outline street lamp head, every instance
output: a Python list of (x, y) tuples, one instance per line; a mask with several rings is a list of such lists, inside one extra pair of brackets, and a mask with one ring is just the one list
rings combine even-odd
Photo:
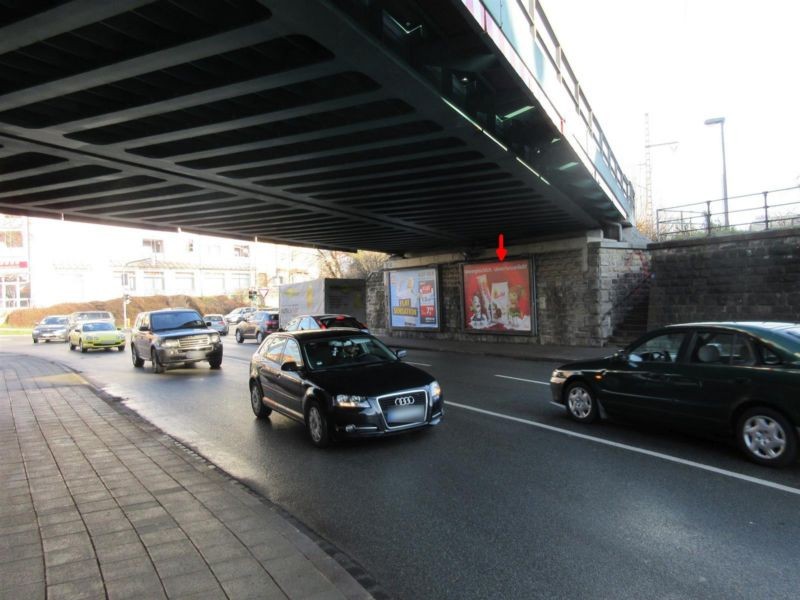
[(726, 118), (722, 117), (719, 117), (715, 118), (710, 118), (704, 121), (705, 125), (709, 125), (724, 124)]

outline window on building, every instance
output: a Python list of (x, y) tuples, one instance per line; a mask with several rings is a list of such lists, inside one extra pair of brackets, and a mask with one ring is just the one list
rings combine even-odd
[(0, 232), (0, 242), (7, 248), (21, 248), (23, 245), (23, 239), (22, 232), (17, 230), (12, 230), (8, 231), (4, 231)]
[(147, 271), (143, 273), (143, 292), (148, 293), (156, 293), (164, 291), (164, 276), (163, 272), (157, 271)]
[(176, 272), (175, 277), (176, 291), (187, 293), (194, 292), (195, 286), (195, 275), (191, 272)]
[(234, 245), (234, 257), (250, 257), (250, 249), (249, 245)]
[(219, 273), (213, 272), (204, 274), (204, 293), (210, 295), (217, 295), (225, 293), (225, 280), (224, 273)]
[(234, 291), (251, 287), (250, 286), (250, 277), (249, 273), (235, 272), (231, 275), (231, 280), (232, 288)]
[(155, 239), (143, 239), (143, 247), (147, 248), (153, 253), (157, 253), (161, 254), (164, 252), (163, 247), (163, 240)]
[(127, 290), (132, 291), (136, 290), (136, 276), (135, 272), (124, 272), (120, 274), (122, 287)]
[(190, 253), (194, 252), (194, 244), (193, 240), (189, 240), (186, 245), (186, 250), (189, 254)]

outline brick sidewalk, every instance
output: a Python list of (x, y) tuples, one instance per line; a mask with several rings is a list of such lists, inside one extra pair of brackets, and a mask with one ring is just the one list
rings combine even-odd
[(267, 502), (145, 422), (122, 413), (105, 401), (79, 376), (43, 359), (2, 353), (0, 377), (0, 596), (11, 599), (164, 598), (368, 599), (372, 597), (350, 573)]

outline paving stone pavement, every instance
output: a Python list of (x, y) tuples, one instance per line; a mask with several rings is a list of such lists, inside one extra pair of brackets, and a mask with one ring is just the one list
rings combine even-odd
[(0, 598), (58, 600), (152, 598), (244, 598), (330, 600), (380, 598), (382, 593), (370, 594), (360, 582), (370, 579), (356, 568), (347, 570), (335, 559), (336, 549), (323, 549), (269, 503), (141, 419), (130, 417), (109, 404), (80, 376), (59, 365), (38, 358), (4, 353), (0, 357)]

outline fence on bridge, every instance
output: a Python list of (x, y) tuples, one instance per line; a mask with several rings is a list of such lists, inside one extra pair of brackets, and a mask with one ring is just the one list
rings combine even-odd
[(759, 231), (791, 227), (800, 227), (800, 186), (796, 186), (757, 193), (728, 197), (728, 226), (725, 225), (724, 199), (719, 199), (659, 209), (656, 215), (656, 234), (659, 241), (674, 239), (716, 235), (748, 231)]

